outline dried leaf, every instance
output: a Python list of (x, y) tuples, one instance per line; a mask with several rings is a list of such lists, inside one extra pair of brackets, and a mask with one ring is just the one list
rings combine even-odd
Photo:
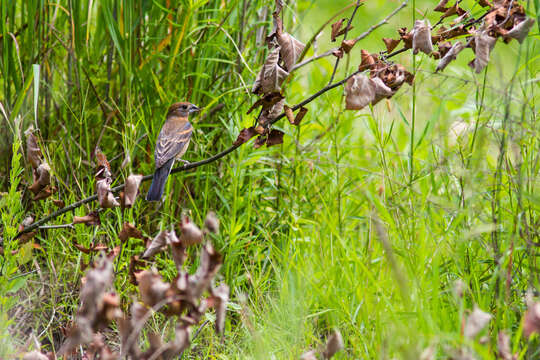
[(166, 248), (167, 244), (167, 240), (169, 235), (169, 231), (161, 231), (148, 245), (146, 250), (141, 257), (143, 259), (147, 259), (160, 252), (161, 252)]
[(294, 120), (293, 126), (294, 125), (298, 126), (301, 122), (305, 115), (307, 114), (308, 110), (307, 108), (303, 107), (301, 107), (296, 116)]
[(386, 38), (382, 38), (383, 42), (384, 42), (387, 49), (387, 53), (391, 53), (397, 46), (400, 43), (401, 39), (396, 39)]
[(467, 317), (464, 330), (464, 336), (469, 338), (473, 338), (491, 321), (492, 315), (483, 311), (475, 305), (473, 312)]
[(413, 39), (412, 43), (413, 53), (416, 54), (421, 51), (429, 55), (433, 50), (431, 39), (431, 35), (430, 24), (428, 20), (416, 20), (412, 33), (413, 33)]
[(65, 206), (65, 202), (63, 200), (57, 199), (52, 199), (53, 204), (57, 207), (62, 208)]
[(405, 27), (404, 27), (398, 30), (401, 40), (403, 40), (405, 49), (408, 49), (413, 47), (413, 31), (409, 32), (407, 32), (407, 28)]
[(19, 232), (23, 231), (23, 230), (29, 226), (34, 222), (34, 218), (32, 215), (28, 215), (28, 216), (24, 218), (24, 219), (19, 226), (18, 229)]
[(340, 48), (341, 49), (334, 50), (332, 51), (332, 55), (338, 58), (342, 58), (344, 53), (342, 52), (344, 51)]
[(535, 333), (540, 334), (540, 303), (536, 302), (538, 303), (533, 303), (529, 306), (527, 310), (523, 316), (523, 332), (526, 338), (528, 338)]
[(488, 31), (477, 31), (475, 35), (475, 51), (476, 57), (474, 61), (474, 68), (477, 74), (479, 73), (486, 67), (489, 62), (490, 54), (494, 47), (497, 39), (494, 37), (489, 36)]
[(130, 207), (134, 204), (138, 191), (141, 182), (143, 177), (142, 175), (136, 175), (132, 174), (127, 177), (125, 188), (123, 200), (123, 207)]
[(325, 350), (323, 352), (323, 357), (327, 359), (329, 359), (335, 355), (335, 353), (336, 353), (344, 348), (343, 340), (341, 334), (338, 330), (335, 330), (333, 334), (329, 337), (327, 341)]
[(375, 94), (375, 98), (373, 102), (371, 103), (374, 105), (376, 104), (381, 100), (385, 98), (390, 98), (394, 93), (379, 77), (376, 77), (369, 80), (374, 84)]
[(57, 189), (58, 188), (48, 186), (43, 189), (35, 196), (31, 199), (34, 201), (45, 199), (56, 193)]
[(41, 163), (34, 171), (34, 183), (29, 188), (29, 190), (36, 194), (43, 190), (46, 186), (50, 184), (50, 175), (51, 167), (46, 163)]
[[(278, 102), (274, 104), (271, 108), (267, 109), (263, 109), (263, 110), (258, 120), (259, 124), (263, 126), (264, 128), (268, 128), (268, 125), (278, 116), (283, 112), (284, 107), (285, 103), (285, 99), (283, 99)], [(258, 128), (254, 129), (258, 132)]]
[(230, 289), (226, 284), (222, 284), (217, 288), (212, 290), (212, 294), (215, 304), (216, 311), (216, 315), (215, 330), (217, 334), (222, 334), (224, 329), (225, 318), (227, 303), (229, 299), (229, 295)]
[(490, 7), (493, 5), (487, 0), (477, 0), (477, 2), (478, 2), (480, 6), (485, 7)]
[(110, 185), (111, 181), (110, 178), (104, 178), (97, 181), (96, 185), (97, 189), (98, 202), (102, 208), (111, 208), (116, 207), (120, 205), (112, 193)]
[(146, 270), (139, 273), (136, 273), (135, 276), (138, 283), (142, 302), (148, 306), (151, 307), (164, 300), (167, 296), (167, 292), (170, 287), (170, 285), (162, 281), (161, 276), (154, 270)]
[(273, 93), (267, 94), (262, 97), (255, 102), (246, 113), (246, 114), (250, 114), (253, 110), (262, 105), (263, 109), (263, 110), (268, 109), (272, 107), (277, 103), (283, 99), (284, 99), (283, 95), (279, 92), (275, 92)]
[(257, 137), (255, 142), (254, 143), (254, 147), (255, 149), (259, 148), (265, 144), (266, 142), (266, 136), (260, 135), (262, 136)]
[(343, 18), (331, 25), (332, 30), (331, 33), (331, 41), (334, 42), (338, 36), (343, 35), (346, 31), (350, 31), (353, 27), (351, 26), (342, 28), (343, 24), (347, 19)]
[(280, 47), (280, 51), (281, 57), (285, 65), (285, 69), (290, 71), (297, 61), (305, 47), (305, 45), (288, 33), (284, 32), (285, 33), (277, 33), (277, 40)]
[(200, 258), (200, 264), (195, 274), (192, 278), (190, 290), (194, 298), (200, 298), (203, 292), (210, 289), (210, 284), (222, 265), (222, 255), (216, 251), (211, 244), (206, 244), (202, 250)]
[(518, 358), (517, 354), (514, 356), (511, 351), (510, 344), (510, 338), (508, 334), (503, 331), (498, 332), (497, 343), (497, 347), (498, 357), (502, 360), (517, 360)]
[(78, 216), (74, 216), (73, 219), (72, 223), (75, 224), (84, 224), (88, 226), (99, 225), (101, 224), (99, 214), (98, 212), (94, 211), (85, 216), (80, 217)]
[(465, 47), (463, 43), (459, 41), (455, 43), (439, 62), (436, 68), (436, 72), (444, 70), (448, 65), (449, 63), (457, 58), (457, 56)]
[(267, 142), (266, 140), (267, 147), (269, 147), (275, 145), (281, 144), (283, 143), (283, 139), (284, 133), (281, 131), (276, 129), (272, 129), (268, 135)]
[(527, 36), (529, 32), (533, 26), (535, 22), (536, 21), (532, 18), (528, 18), (527, 16), (527, 18), (516, 25), (506, 34), (507, 37), (516, 39), (520, 43), (522, 43)]
[(236, 146), (243, 144), (249, 140), (257, 134), (254, 127), (253, 126), (249, 128), (242, 129), (238, 136), (233, 145)]
[(110, 165), (105, 155), (98, 146), (95, 151), (95, 155), (97, 160), (97, 164), (98, 164), (96, 171), (96, 179), (100, 179), (109, 178), (112, 176)]
[(357, 41), (358, 40), (352, 39), (350, 40), (344, 40), (341, 45), (341, 49), (342, 48), (344, 52), (348, 54), (352, 48), (353, 48)]
[(281, 48), (277, 46), (269, 53), (263, 66), (257, 77), (252, 89), (252, 92), (256, 94), (267, 94), (281, 91), (281, 85), (289, 74), (289, 73), (278, 65)]
[(203, 233), (196, 224), (190, 221), (190, 220), (187, 216), (183, 216), (180, 226), (181, 232), (180, 241), (183, 245), (187, 247), (192, 245), (201, 243), (203, 239)]
[(31, 125), (25, 132), (26, 138), (26, 144), (27, 150), (26, 148), (27, 159), (30, 163), (33, 169), (37, 169), (41, 163), (43, 156), (41, 150), (37, 144), (37, 140), (33, 133), (34, 129)]
[(209, 211), (206, 216), (204, 223), (204, 227), (210, 232), (215, 234), (219, 233), (219, 227), (220, 223), (218, 218), (214, 212), (213, 211)]
[(122, 243), (127, 241), (129, 238), (133, 238), (142, 239), (144, 238), (141, 231), (139, 230), (132, 224), (125, 222), (118, 236)]
[(362, 74), (357, 74), (349, 79), (345, 85), (346, 99), (346, 110), (359, 110), (371, 103), (375, 100), (375, 89), (374, 85), (371, 80), (366, 76)]
[(292, 109), (286, 105), (284, 105), (284, 111), (287, 118), (291, 124), (293, 124), (295, 119), (294, 118), (294, 114)]
[(434, 9), (434, 11), (439, 12), (446, 12), (447, 8), (446, 9), (446, 4), (447, 4), (449, 0), (441, 0)]
[(180, 273), (184, 262), (187, 255), (186, 248), (181, 242), (178, 238), (173, 228), (170, 232), (169, 231), (167, 242), (171, 248), (171, 252), (172, 256), (174, 262), (178, 273)]

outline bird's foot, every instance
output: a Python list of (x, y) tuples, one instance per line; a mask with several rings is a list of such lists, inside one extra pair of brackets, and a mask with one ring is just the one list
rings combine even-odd
[(191, 163), (188, 161), (183, 159), (179, 159), (180, 162), (184, 163), (184, 165), (188, 165)]

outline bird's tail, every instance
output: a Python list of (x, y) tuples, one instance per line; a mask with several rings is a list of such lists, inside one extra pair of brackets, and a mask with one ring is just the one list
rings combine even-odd
[(151, 185), (146, 197), (146, 201), (159, 201), (162, 196), (168, 176), (172, 168), (174, 161), (174, 157), (168, 161), (161, 167), (155, 171)]

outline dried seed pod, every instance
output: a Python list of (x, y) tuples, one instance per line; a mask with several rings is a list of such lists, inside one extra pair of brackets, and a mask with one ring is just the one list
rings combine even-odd
[(429, 55), (433, 50), (432, 42), (431, 37), (431, 32), (430, 28), (431, 26), (428, 20), (416, 20), (412, 33), (413, 33), (413, 39), (412, 43), (413, 53), (416, 54), (421, 51)]
[(203, 239), (203, 233), (197, 225), (190, 221), (190, 219), (186, 216), (184, 216), (180, 225), (181, 232), (180, 241), (185, 247), (201, 243)]

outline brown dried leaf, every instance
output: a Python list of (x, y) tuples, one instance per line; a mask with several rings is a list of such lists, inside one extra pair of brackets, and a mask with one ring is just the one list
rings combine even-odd
[(375, 88), (373, 82), (366, 76), (362, 74), (357, 74), (349, 79), (345, 85), (346, 99), (346, 110), (359, 110), (371, 103), (375, 100)]
[(340, 49), (337, 49), (332, 51), (332, 55), (338, 58), (342, 58), (343, 56), (343, 51), (340, 47)]
[(112, 174), (111, 171), (110, 165), (105, 155), (98, 146), (95, 151), (95, 155), (97, 160), (96, 178), (97, 179), (99, 179), (110, 178)]
[(80, 217), (78, 216), (74, 216), (73, 219), (72, 223), (75, 224), (84, 224), (88, 226), (99, 225), (101, 224), (99, 214), (98, 212), (94, 211), (85, 216)]
[[(268, 128), (268, 126), (273, 120), (274, 119), (282, 113), (284, 108), (285, 103), (285, 99), (281, 99), (281, 100), (274, 104), (271, 108), (267, 109), (263, 109), (263, 110), (258, 120), (259, 124), (263, 126), (263, 128)], [(254, 129), (258, 132), (258, 128)]]
[(268, 135), (267, 142), (266, 140), (267, 147), (269, 147), (275, 145), (281, 144), (283, 143), (283, 139), (284, 133), (281, 131), (276, 129), (272, 129)]
[(269, 53), (263, 66), (257, 77), (252, 89), (252, 92), (256, 94), (267, 94), (281, 91), (281, 85), (289, 74), (288, 72), (279, 66), (278, 62), (279, 62), (281, 47), (277, 46)]
[(405, 27), (398, 29), (398, 32), (400, 36), (401, 40), (403, 40), (405, 48), (408, 49), (413, 47), (413, 31), (409, 32), (407, 32), (407, 28)]
[(182, 244), (186, 247), (196, 244), (201, 243), (203, 239), (203, 233), (196, 224), (190, 221), (190, 219), (185, 215), (180, 223), (181, 235), (179, 239)]
[(493, 5), (487, 0), (477, 0), (477, 2), (478, 2), (480, 6), (485, 7), (490, 7)]
[(57, 199), (52, 199), (53, 204), (57, 207), (62, 208), (65, 206), (65, 202), (63, 200)]
[(335, 330), (333, 334), (329, 337), (327, 341), (325, 350), (323, 352), (323, 356), (325, 359), (329, 359), (335, 355), (335, 353), (336, 353), (344, 348), (343, 340), (341, 334), (338, 330)]
[(305, 115), (307, 114), (308, 110), (307, 108), (303, 107), (301, 107), (296, 116), (292, 125), (294, 125), (298, 126), (301, 122)]
[(55, 187), (48, 186), (43, 189), (35, 196), (31, 199), (34, 201), (45, 199), (56, 193), (57, 189), (56, 187)]
[(274, 92), (274, 93), (267, 94), (262, 97), (255, 102), (246, 113), (246, 114), (250, 114), (253, 110), (262, 105), (263, 110), (268, 109), (272, 107), (284, 98), (282, 94), (278, 92)]
[(125, 209), (125, 207), (130, 207), (134, 204), (138, 191), (141, 181), (143, 177), (142, 175), (136, 175), (132, 174), (127, 177), (126, 184), (123, 199), (122, 205)]
[(394, 93), (379, 77), (376, 77), (369, 80), (374, 84), (375, 94), (375, 100), (371, 103), (374, 105), (378, 103), (381, 100), (385, 98), (390, 98)]
[(285, 65), (285, 69), (290, 71), (297, 61), (305, 47), (305, 45), (291, 35), (285, 32), (281, 33), (277, 33), (277, 41), (281, 48), (280, 50), (281, 58)]
[(141, 257), (143, 259), (147, 259), (158, 253), (163, 251), (166, 248), (167, 244), (167, 240), (169, 235), (169, 231), (162, 231), (148, 244), (147, 248)]
[(382, 38), (383, 42), (384, 42), (387, 49), (387, 53), (391, 53), (397, 46), (400, 43), (401, 39), (396, 39), (386, 38)]
[(213, 211), (209, 211), (206, 216), (204, 223), (204, 227), (210, 232), (215, 234), (219, 233), (219, 228), (220, 222), (217, 216)]
[(431, 39), (431, 33), (429, 20), (416, 20), (412, 33), (413, 33), (413, 39), (412, 43), (413, 53), (416, 54), (421, 51), (429, 55), (433, 50)]
[(447, 8), (446, 9), (446, 4), (447, 4), (449, 0), (441, 0), (434, 9), (434, 11), (439, 12), (446, 12)]
[(457, 58), (457, 56), (465, 47), (463, 43), (459, 41), (455, 43), (439, 62), (436, 68), (436, 72), (444, 70), (448, 65), (449, 63)]
[(284, 105), (284, 111), (287, 118), (292, 125), (294, 122), (294, 114), (292, 109), (286, 105)]
[(41, 150), (37, 144), (37, 140), (33, 133), (34, 129), (31, 125), (25, 132), (26, 138), (26, 142), (27, 152), (26, 150), (27, 159), (30, 163), (33, 169), (36, 169), (41, 163), (43, 156)]
[(491, 321), (492, 315), (483, 311), (476, 305), (473, 311), (467, 318), (464, 329), (464, 336), (469, 338), (473, 338)]
[(98, 200), (99, 203), (102, 208), (111, 208), (116, 207), (120, 205), (113, 195), (111, 191), (110, 182), (111, 184), (111, 178), (104, 178), (99, 180), (98, 180), (96, 184)]
[(194, 298), (198, 299), (205, 290), (210, 290), (210, 284), (222, 265), (222, 255), (216, 251), (211, 244), (208, 243), (203, 247), (200, 258), (200, 264), (194, 276), (192, 277), (190, 290)]
[(171, 252), (172, 256), (174, 262), (178, 273), (180, 273), (184, 262), (187, 255), (186, 248), (181, 242), (178, 238), (174, 229), (171, 229), (170, 233), (169, 231), (167, 242), (171, 248)]
[(337, 36), (339, 36), (341, 32), (341, 30), (343, 23), (346, 19), (344, 18), (342, 18), (335, 23), (331, 25), (332, 30), (331, 33), (331, 41), (334, 42), (335, 42)]
[(238, 136), (233, 145), (236, 146), (243, 144), (249, 140), (257, 134), (254, 127), (253, 126), (249, 128), (242, 129)]
[(490, 54), (494, 47), (496, 42), (497, 38), (489, 36), (488, 31), (482, 31), (478, 30), (475, 35), (475, 51), (476, 57), (474, 61), (474, 68), (476, 73), (480, 73), (487, 65), (489, 62)]
[(230, 289), (226, 284), (221, 284), (220, 286), (212, 290), (212, 296), (215, 304), (216, 314), (215, 330), (217, 334), (222, 334), (224, 329), (225, 318), (227, 303), (229, 299), (229, 295)]
[(523, 332), (526, 338), (528, 338), (535, 333), (540, 334), (540, 303), (537, 302), (530, 305), (527, 310), (523, 316)]
[(352, 48), (353, 48), (357, 41), (358, 40), (352, 39), (350, 40), (344, 40), (341, 45), (341, 49), (342, 48), (344, 52), (348, 54)]
[(48, 185), (50, 184), (50, 173), (51, 169), (49, 165), (44, 162), (39, 165), (34, 171), (34, 183), (29, 188), (34, 194), (38, 194), (42, 190)]
[(144, 239), (144, 238), (141, 231), (139, 230), (132, 224), (125, 222), (118, 236), (121, 241), (121, 242), (125, 242), (130, 238)]
[(154, 270), (146, 270), (135, 274), (136, 279), (138, 283), (142, 302), (148, 306), (152, 307), (167, 297), (167, 293), (170, 288), (170, 285), (162, 281), (161, 276)]
[(255, 142), (254, 143), (254, 147), (255, 149), (259, 148), (265, 144), (266, 142), (266, 136), (260, 135), (262, 136), (257, 137)]
[(532, 18), (526, 18), (526, 19), (522, 21), (513, 27), (506, 35), (507, 37), (516, 39), (520, 43), (522, 43), (527, 36), (529, 32), (533, 26), (535, 22), (536, 21)]

